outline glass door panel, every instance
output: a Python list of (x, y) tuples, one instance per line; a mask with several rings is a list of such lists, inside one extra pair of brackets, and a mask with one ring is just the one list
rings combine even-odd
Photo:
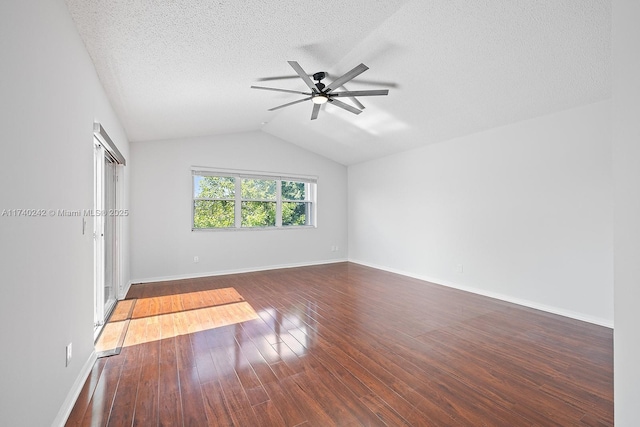
[(94, 220), (94, 325), (94, 335), (96, 339), (116, 302), (119, 275), (118, 250), (118, 218), (114, 213), (117, 208), (117, 177), (118, 169), (117, 165), (99, 141), (95, 140), (95, 159)]

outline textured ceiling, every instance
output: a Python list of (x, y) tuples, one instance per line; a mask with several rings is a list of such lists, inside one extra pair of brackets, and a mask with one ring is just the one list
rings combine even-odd
[[(194, 0), (162, 1), (141, 0), (66, 0), (106, 91), (131, 141), (153, 140), (257, 130), (261, 130), (347, 165), (610, 97), (610, 0), (385, 0), (263, 1)], [(261, 82), (257, 79), (293, 74), (286, 60), (297, 60), (307, 72), (325, 71), (336, 77), (362, 62), (371, 68), (346, 86), (351, 90), (390, 88), (390, 96), (359, 98), (367, 108), (358, 116), (327, 104), (316, 121), (310, 121), (312, 103), (306, 102), (269, 113), (266, 109), (301, 98), (297, 95), (249, 89), (252, 84), (305, 91), (306, 87), (299, 78)]]

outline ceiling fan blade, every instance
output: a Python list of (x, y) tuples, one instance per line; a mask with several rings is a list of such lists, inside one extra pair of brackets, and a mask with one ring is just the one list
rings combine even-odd
[(321, 104), (314, 104), (311, 117), (311, 120), (313, 120), (317, 119), (319, 111), (320, 111)]
[(329, 92), (340, 87), (341, 86), (365, 71), (369, 69), (367, 66), (361, 63), (350, 71), (346, 73), (332, 82), (332, 83), (327, 86), (325, 92)]
[(300, 94), (307, 95), (311, 95), (311, 93), (307, 92), (305, 92), (290, 90), (275, 88), (266, 87), (258, 86), (251, 86), (251, 88), (265, 90), (277, 91), (282, 92)]
[[(364, 111), (365, 107), (357, 98), (353, 97), (349, 97), (356, 106), (358, 108)], [(345, 86), (343, 84), (342, 88), (346, 91), (348, 92), (350, 90)]]
[(331, 93), (331, 96), (340, 97), (344, 97), (365, 96), (369, 96), (388, 95), (389, 90), (385, 89), (386, 90), (370, 90), (356, 91), (334, 92)]
[(397, 88), (400, 86), (396, 83), (392, 82), (381, 81), (377, 81), (362, 79), (353, 79), (350, 83), (350, 84), (354, 84), (372, 86), (380, 86), (388, 88)]
[[(300, 76), (296, 74), (297, 75), (284, 75), (280, 76), (266, 77), (258, 78), (257, 81), (271, 81), (278, 80), (295, 79), (300, 78)], [(330, 76), (328, 72), (323, 72), (325, 73), (325, 77), (330, 77)], [(308, 74), (309, 78), (313, 76)]]
[(257, 81), (272, 81), (277, 80), (292, 79), (296, 79), (300, 77), (296, 74), (296, 75), (276, 76), (272, 77), (268, 77), (258, 78)]
[(309, 88), (315, 93), (318, 91), (315, 85), (309, 76), (296, 61), (287, 61), (290, 65), (302, 79)]
[(295, 101), (278, 106), (270, 109), (267, 111), (273, 111), (282, 108), (299, 103), (312, 99), (311, 95), (310, 97), (304, 98), (300, 100)]
[(360, 114), (362, 111), (352, 106), (342, 102), (335, 99), (329, 99), (329, 102), (336, 106), (346, 110), (355, 114)]

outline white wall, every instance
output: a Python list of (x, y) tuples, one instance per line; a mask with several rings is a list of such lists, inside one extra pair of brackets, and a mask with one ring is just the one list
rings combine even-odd
[(612, 48), (613, 64), (613, 163), (615, 192), (614, 205), (615, 217), (614, 221), (615, 329), (614, 333), (615, 413), (616, 427), (637, 426), (640, 419), (640, 366), (638, 362), (640, 358), (640, 313), (638, 306), (640, 299), (640, 86), (640, 51), (637, 44), (640, 39), (640, 3), (635, 0), (613, 0)]
[(349, 167), (349, 260), (398, 272), (606, 325), (613, 324), (612, 195), (610, 101), (598, 103), (522, 122)]
[[(131, 144), (132, 183), (131, 203), (131, 260), (132, 282), (139, 282), (261, 269), (274, 267), (320, 263), (346, 259), (347, 247), (346, 216), (346, 167), (261, 132), (244, 133), (170, 141), (136, 142)], [(314, 229), (205, 231), (191, 231), (192, 178), (191, 166), (310, 175), (318, 176), (318, 227)], [(330, 250), (333, 245), (339, 246), (339, 252)], [(199, 256), (199, 263), (193, 263), (194, 256)]]
[[(124, 154), (128, 156), (128, 145), (124, 134), (106, 99), (91, 62), (62, 0), (0, 1), (0, 139), (2, 146), (2, 166), (0, 170), (0, 209), (88, 209), (93, 207), (93, 121), (100, 121)], [(81, 384), (93, 352), (93, 248), (91, 224), (87, 233), (82, 234), (82, 219), (78, 217), (16, 217), (0, 216), (0, 256), (1, 270), (0, 327), (2, 350), (0, 369), (0, 424), (8, 426), (45, 426), (61, 421), (73, 398), (74, 385)], [(69, 367), (65, 367), (65, 346), (73, 341), (73, 358)]]

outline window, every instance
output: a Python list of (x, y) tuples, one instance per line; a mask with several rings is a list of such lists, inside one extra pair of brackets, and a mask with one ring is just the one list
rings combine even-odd
[(193, 180), (193, 230), (222, 229), (254, 229), (304, 227), (315, 226), (315, 205), (316, 179), (309, 177), (291, 177), (223, 171), (198, 170), (192, 170)]
[(214, 176), (204, 176), (194, 175), (194, 228), (220, 228), (233, 227), (235, 223), (235, 185), (234, 178), (230, 177)]
[(282, 211), (282, 226), (299, 225), (309, 225), (311, 206), (311, 202), (307, 199), (309, 191), (307, 183), (295, 181), (280, 181), (281, 187)]
[(276, 225), (276, 211), (277, 205), (276, 180), (240, 178), (241, 188), (241, 227), (267, 227)]

